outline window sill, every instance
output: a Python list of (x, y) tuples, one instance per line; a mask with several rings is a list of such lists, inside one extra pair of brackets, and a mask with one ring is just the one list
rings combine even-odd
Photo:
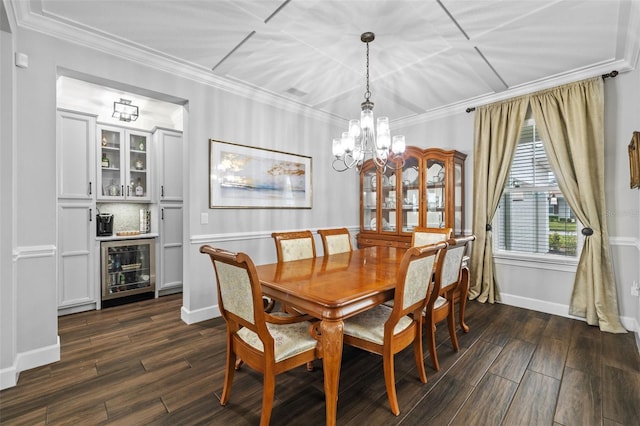
[(497, 265), (504, 265), (539, 269), (554, 270), (566, 272), (576, 272), (579, 257), (571, 258), (567, 258), (563, 256), (522, 253), (499, 251), (494, 251), (494, 260)]

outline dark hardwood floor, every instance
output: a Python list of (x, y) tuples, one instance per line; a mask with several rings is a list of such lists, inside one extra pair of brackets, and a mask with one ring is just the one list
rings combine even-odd
[[(350, 347), (345, 348), (341, 373), (338, 418), (339, 425), (636, 425), (640, 424), (640, 359), (632, 333), (617, 335), (604, 333), (579, 321), (497, 304), (468, 303), (467, 319), (472, 331), (458, 334), (461, 350), (453, 352), (445, 325), (437, 331), (441, 371), (435, 373), (426, 355), (428, 384), (419, 383), (411, 349), (397, 355), (395, 367), (400, 416), (396, 417), (389, 411), (380, 357)], [(21, 373), (17, 386), (0, 392), (0, 421), (1, 425), (78, 424), (88, 425), (111, 424), (134, 425), (154, 424), (179, 425), (257, 425), (260, 417), (262, 376), (246, 366), (236, 374), (230, 402), (225, 408), (219, 405), (225, 355), (224, 323), (221, 318), (187, 326), (180, 319), (181, 294), (58, 318), (62, 361)], [(271, 425), (322, 425), (326, 421), (321, 360), (317, 360), (315, 372), (307, 372), (304, 366), (278, 376)]]

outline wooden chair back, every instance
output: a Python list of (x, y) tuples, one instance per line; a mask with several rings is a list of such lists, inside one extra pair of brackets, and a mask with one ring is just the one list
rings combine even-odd
[(462, 271), (462, 261), (464, 256), (468, 249), (470, 242), (474, 240), (476, 236), (467, 236), (469, 237), (454, 238), (447, 240), (448, 248), (445, 256), (441, 273), (440, 284), (440, 294), (441, 294), (454, 289), (458, 285)]
[(349, 252), (353, 250), (350, 234), (347, 228), (335, 228), (331, 229), (322, 229), (317, 231), (321, 237), (324, 251), (324, 255), (328, 255), (340, 253)]
[(452, 237), (452, 228), (439, 228), (419, 227), (415, 227), (412, 234), (412, 246), (422, 246), (439, 242), (446, 241)]
[(221, 314), (233, 330), (242, 327), (247, 327), (263, 339), (267, 340), (271, 338), (266, 326), (264, 314), (261, 288), (254, 263), (249, 256), (244, 253), (235, 253), (203, 245), (199, 251), (209, 255), (213, 265), (217, 283), (218, 301)]
[(285, 232), (277, 232), (271, 233), (276, 246), (277, 260), (279, 262), (283, 262), (302, 259), (312, 258), (316, 256), (315, 243), (313, 235), (308, 229), (303, 231)]
[(442, 241), (438, 243), (419, 247), (413, 247), (407, 250), (401, 261), (396, 283), (393, 308), (394, 312), (390, 315), (389, 323), (393, 317), (400, 318), (414, 312), (422, 312), (435, 290), (433, 280), (428, 278), (441, 273), (442, 265), (442, 260), (447, 249), (447, 243)]

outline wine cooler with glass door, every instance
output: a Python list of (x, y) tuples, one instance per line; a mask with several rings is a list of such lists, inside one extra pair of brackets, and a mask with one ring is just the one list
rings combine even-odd
[(111, 241), (102, 241), (101, 246), (101, 263), (102, 299), (104, 307), (114, 304), (109, 302), (131, 296), (155, 296), (155, 238), (135, 239)]

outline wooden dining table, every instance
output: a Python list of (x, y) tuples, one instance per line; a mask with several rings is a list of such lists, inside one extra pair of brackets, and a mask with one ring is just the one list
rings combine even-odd
[(256, 266), (264, 295), (269, 296), (321, 320), (320, 331), (319, 352), (323, 358), (324, 384), (326, 403), (326, 425), (336, 425), (338, 390), (343, 344), (343, 323), (344, 319), (369, 309), (393, 298), (397, 272), (406, 248), (382, 247), (369, 247), (349, 252), (307, 259)]

